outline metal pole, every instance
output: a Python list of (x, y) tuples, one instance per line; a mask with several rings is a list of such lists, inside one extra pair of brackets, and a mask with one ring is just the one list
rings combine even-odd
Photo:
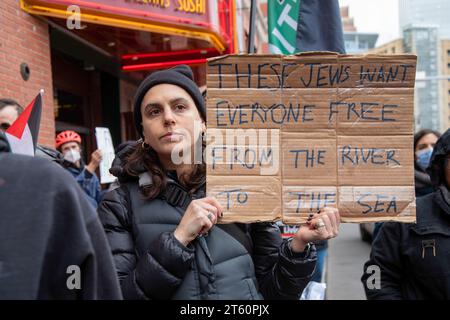
[(254, 42), (255, 26), (256, 6), (256, 0), (251, 0), (250, 16), (249, 27), (248, 49), (248, 53), (254, 53)]

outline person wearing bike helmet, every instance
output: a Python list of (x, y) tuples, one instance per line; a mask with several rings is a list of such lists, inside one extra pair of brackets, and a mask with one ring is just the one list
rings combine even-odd
[(101, 200), (102, 194), (99, 180), (96, 175), (95, 172), (99, 165), (102, 158), (102, 154), (100, 150), (95, 150), (91, 155), (89, 163), (85, 165), (81, 156), (81, 138), (79, 134), (71, 130), (67, 130), (60, 133), (56, 136), (55, 147), (62, 153), (65, 160), (64, 166), (74, 177), (84, 191), (95, 208), (97, 208), (98, 204)]

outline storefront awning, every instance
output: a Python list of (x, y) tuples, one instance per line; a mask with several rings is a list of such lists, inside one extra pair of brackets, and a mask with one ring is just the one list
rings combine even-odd
[(220, 53), (233, 53), (235, 48), (234, 29), (234, 1), (229, 0), (95, 0), (20, 0), (22, 9), (31, 14), (66, 19), (68, 27), (77, 27), (77, 18), (79, 24), (90, 23), (151, 32), (200, 39), (207, 41)]

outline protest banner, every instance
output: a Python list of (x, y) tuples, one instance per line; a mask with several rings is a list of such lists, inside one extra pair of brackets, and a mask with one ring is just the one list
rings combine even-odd
[(310, 52), (290, 56), (274, 55), (230, 55), (208, 59), (207, 74), (207, 146), (205, 154), (207, 165), (207, 195), (216, 197), (225, 209), (222, 223), (282, 220), (286, 224), (297, 224), (305, 222), (308, 214), (326, 206), (334, 206), (339, 208), (343, 222), (364, 222), (387, 221), (414, 222), (415, 218), (413, 135), (413, 111), (416, 55), (344, 55), (328, 52)]

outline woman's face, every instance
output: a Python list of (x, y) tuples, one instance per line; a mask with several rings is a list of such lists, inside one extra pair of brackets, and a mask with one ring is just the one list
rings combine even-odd
[(170, 84), (160, 84), (151, 88), (144, 96), (141, 106), (142, 123), (145, 142), (153, 148), (161, 158), (166, 158), (171, 155), (175, 147), (180, 148), (191, 148), (206, 128), (202, 120), (194, 102), (189, 94), (183, 88)]
[(424, 135), (417, 143), (415, 150), (415, 152), (419, 152), (418, 151), (430, 148), (434, 148), (435, 145), (438, 139), (433, 133), (429, 133), (429, 134)]
[(438, 140), (438, 136), (437, 138), (433, 133), (430, 133), (425, 135), (417, 141), (416, 148), (416, 150), (414, 150), (414, 157), (418, 162), (417, 157), (418, 157), (417, 152), (428, 149), (433, 148)]

